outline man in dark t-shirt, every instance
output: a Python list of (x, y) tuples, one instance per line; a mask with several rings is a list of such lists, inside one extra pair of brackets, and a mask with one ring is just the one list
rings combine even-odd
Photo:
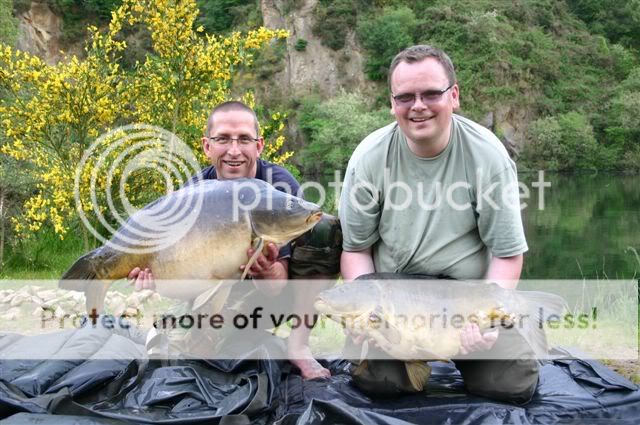
[[(254, 111), (243, 103), (230, 100), (215, 107), (208, 118), (206, 132), (202, 139), (203, 150), (211, 164), (191, 179), (187, 184), (191, 184), (201, 179), (221, 179), (256, 178), (271, 183), (276, 189), (301, 197), (300, 186), (293, 176), (281, 166), (258, 159), (264, 148), (264, 140), (261, 136), (258, 121)], [(291, 247), (288, 245), (279, 250), (275, 244), (269, 242), (266, 247), (266, 254), (261, 253), (249, 269), (249, 275), (253, 277), (254, 286), (267, 296), (274, 297), (280, 293), (286, 284)], [(326, 376), (330, 376), (330, 372), (314, 359), (308, 345), (309, 329), (301, 326), (292, 330), (288, 343), (288, 353), (290, 361), (299, 368), (303, 377), (307, 379)], [(136, 289), (154, 289), (152, 270), (136, 268), (129, 275), (129, 279), (133, 280)], [(296, 309), (309, 310), (309, 305), (298, 305)], [(248, 259), (254, 254), (254, 250), (250, 248), (247, 252)], [(294, 292), (302, 292), (303, 288), (295, 287)], [(308, 299), (303, 296), (296, 296), (297, 299)]]

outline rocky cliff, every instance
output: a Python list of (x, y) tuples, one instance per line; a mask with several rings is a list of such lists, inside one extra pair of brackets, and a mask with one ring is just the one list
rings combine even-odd
[[(272, 83), (276, 85), (277, 89), (289, 95), (301, 95), (316, 91), (324, 97), (333, 97), (342, 90), (350, 91), (370, 89), (372, 83), (367, 80), (362, 70), (364, 59), (353, 31), (348, 35), (345, 47), (339, 51), (335, 51), (323, 45), (320, 40), (312, 32), (314, 21), (314, 10), (318, 0), (305, 0), (298, 2), (298, 7), (293, 8), (288, 6), (291, 2), (286, 0), (261, 0), (261, 9), (265, 26), (269, 28), (281, 28), (290, 31), (290, 36), (287, 40), (287, 48), (284, 69), (276, 74)], [(307, 42), (305, 50), (297, 51), (295, 46), (300, 39)]]
[(24, 51), (34, 54), (42, 58), (49, 64), (54, 64), (61, 59), (60, 48), (60, 40), (62, 20), (60, 17), (53, 13), (46, 1), (32, 1), (30, 8), (25, 12), (19, 14), (19, 31), (17, 43), (17, 48)]

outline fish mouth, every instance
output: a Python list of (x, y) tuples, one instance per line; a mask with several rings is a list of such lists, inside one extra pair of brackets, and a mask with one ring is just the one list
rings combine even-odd
[(322, 211), (314, 213), (307, 218), (306, 221), (307, 224), (311, 224), (316, 223), (320, 221), (323, 215)]

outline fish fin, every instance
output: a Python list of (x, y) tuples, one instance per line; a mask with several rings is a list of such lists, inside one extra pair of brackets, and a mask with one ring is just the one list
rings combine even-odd
[(94, 312), (99, 314), (104, 312), (104, 303), (106, 294), (112, 282), (98, 281), (93, 281), (87, 283), (84, 290), (85, 293), (87, 313), (91, 313)]
[(223, 282), (218, 282), (218, 284), (212, 288), (202, 293), (195, 298), (192, 305), (192, 310), (198, 310), (210, 300), (215, 294), (219, 289)]
[(369, 348), (369, 344), (368, 340), (365, 339), (362, 344), (360, 356), (360, 360), (362, 360), (366, 359), (366, 355), (368, 354)]
[(264, 239), (260, 238), (256, 238), (253, 244), (253, 248), (255, 251), (245, 266), (245, 268), (240, 278), (241, 281), (245, 279), (248, 274), (251, 267), (255, 262), (257, 260), (258, 256), (262, 254), (262, 250), (264, 246)]
[(419, 361), (412, 361), (408, 362), (405, 362), (405, 367), (410, 381), (413, 388), (417, 391), (423, 391), (429, 379), (431, 372), (431, 367), (423, 362)]
[(546, 335), (544, 331), (544, 324), (546, 319), (551, 315), (562, 315), (568, 308), (565, 300), (561, 297), (557, 295), (543, 292), (531, 291), (522, 291), (520, 294), (524, 297), (527, 303), (527, 315), (522, 326), (515, 326), (532, 348), (538, 358), (546, 357), (548, 353), (548, 347)]
[(231, 290), (231, 285), (229, 281), (220, 281), (217, 285), (201, 294), (193, 301), (192, 310), (195, 311), (199, 310), (206, 305), (209, 305), (209, 310), (211, 314), (215, 314), (222, 310), (223, 307), (227, 300)]
[(352, 375), (359, 376), (363, 374), (364, 372), (368, 367), (368, 360), (362, 360), (354, 370), (353, 369)]

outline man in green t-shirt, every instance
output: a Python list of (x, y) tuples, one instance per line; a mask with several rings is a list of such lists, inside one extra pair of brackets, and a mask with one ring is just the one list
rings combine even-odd
[[(399, 273), (413, 275), (447, 276), (458, 279), (486, 279), (507, 288), (515, 288), (521, 272), (526, 244), (521, 219), (516, 168), (500, 141), (486, 128), (453, 113), (459, 106), (459, 90), (452, 62), (445, 53), (430, 46), (419, 45), (408, 48), (396, 56), (390, 65), (389, 80), (391, 106), (396, 122), (376, 131), (363, 140), (352, 155), (347, 169), (340, 205), (340, 216), (343, 232), (342, 276), (347, 281), (371, 273)], [(517, 335), (503, 330), (481, 333), (477, 325), (468, 324), (461, 333), (461, 356), (478, 357), (486, 352), (491, 358), (491, 350), (504, 349), (504, 345), (517, 347), (513, 360), (474, 360), (456, 361), (469, 391), (494, 398), (522, 402), (530, 400), (537, 384), (538, 368), (528, 346), (522, 348)], [(377, 382), (368, 382), (369, 386), (376, 387)]]

